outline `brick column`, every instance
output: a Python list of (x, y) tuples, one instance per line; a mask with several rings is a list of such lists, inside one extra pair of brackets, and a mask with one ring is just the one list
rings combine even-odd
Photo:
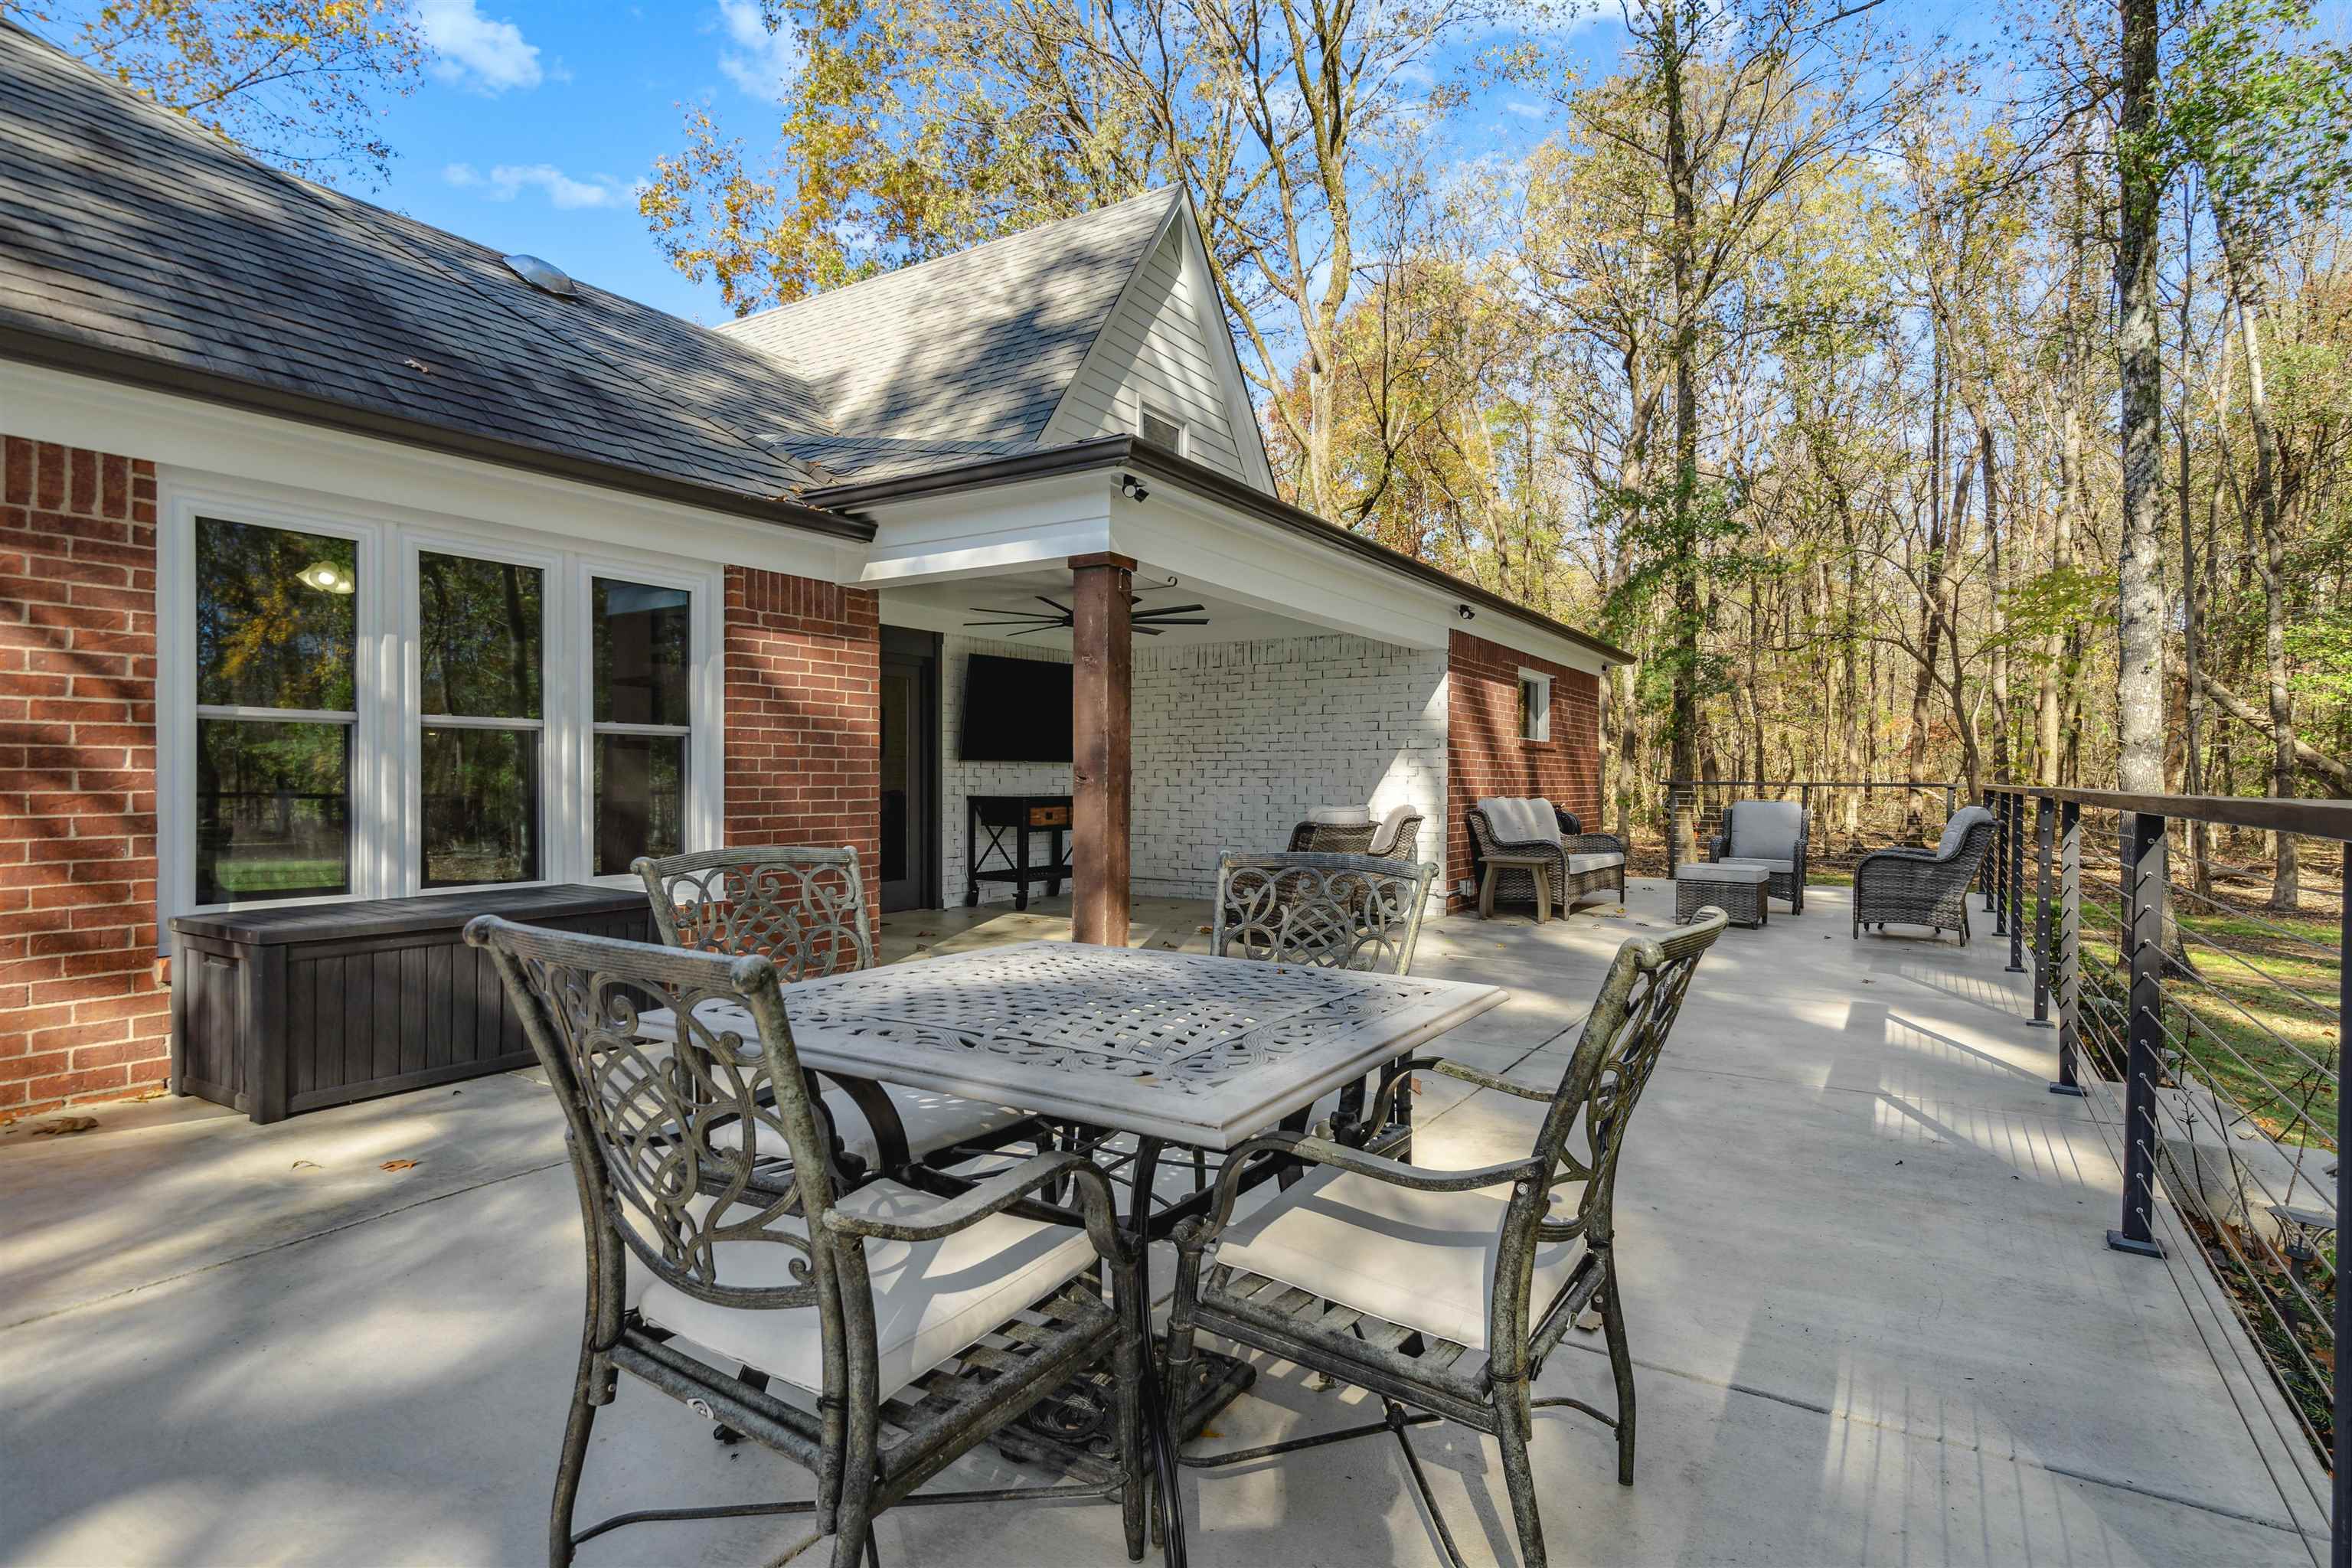
[(163, 1081), (169, 1067), (169, 994), (156, 976), (155, 710), (155, 477), (150, 462), (0, 436), (0, 1116), (41, 1110), (81, 1099), (120, 1096)]
[(878, 919), (879, 791), (879, 628), (877, 598), (873, 592), (743, 566), (726, 568), (725, 691), (726, 760), (724, 841), (738, 846), (792, 844), (853, 847), (857, 850), (874, 918)]

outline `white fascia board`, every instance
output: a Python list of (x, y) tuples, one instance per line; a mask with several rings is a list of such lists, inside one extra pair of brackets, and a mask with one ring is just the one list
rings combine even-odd
[(1575, 670), (1600, 676), (1608, 668), (1607, 661), (1591, 649), (1489, 608), (1474, 606), (1477, 612), (1475, 620), (1457, 624), (1462, 631), (1524, 655), (1529, 655)]
[(916, 582), (986, 576), (1025, 570), (1111, 549), (1110, 516), (1117, 493), (1109, 475), (1097, 471), (881, 504), (866, 510), (878, 530), (859, 573), (845, 580), (875, 589)]
[(378, 505), (560, 534), (565, 538), (836, 582), (854, 582), (866, 554), (864, 545), (785, 527), (305, 423), (22, 363), (0, 360), (0, 431), (20, 437), (87, 448), (239, 481), (343, 497)]

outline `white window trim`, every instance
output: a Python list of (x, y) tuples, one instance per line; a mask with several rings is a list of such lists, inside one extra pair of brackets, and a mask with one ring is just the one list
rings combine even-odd
[(1551, 722), (1554, 691), (1553, 677), (1549, 673), (1522, 667), (1517, 671), (1517, 683), (1522, 687), (1530, 682), (1536, 683), (1540, 700), (1532, 705), (1535, 722), (1533, 734), (1521, 733), (1518, 738), (1527, 743), (1549, 743), (1551, 739)]
[[(627, 875), (593, 876), (592, 735), (593, 629), (588, 610), (591, 578), (604, 576), (682, 589), (695, 595), (685, 848), (700, 849), (721, 842), (724, 793), (724, 565), (604, 546), (584, 552), (573, 542), (533, 531), (170, 469), (159, 473), (157, 609), (156, 842), (159, 945), (170, 948), (169, 921), (176, 915), (583, 882), (628, 887)], [(205, 516), (355, 540), (357, 553), (351, 889), (347, 894), (199, 905), (194, 900), (195, 662), (194, 658), (195, 521)], [(417, 555), (425, 550), (539, 566), (548, 573), (544, 597), (541, 882), (423, 888)], [(255, 710), (256, 716), (299, 719), (291, 710)], [(369, 798), (398, 800), (392, 808), (362, 808)]]

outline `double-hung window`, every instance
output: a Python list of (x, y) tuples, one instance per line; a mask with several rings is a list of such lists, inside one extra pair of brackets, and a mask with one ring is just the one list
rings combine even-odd
[(358, 723), (359, 550), (355, 540), (203, 517), (195, 524), (194, 863), (195, 901), (211, 904), (349, 893), (353, 880), (352, 790)]
[(163, 554), (168, 646), (186, 652), (164, 659), (161, 808), (165, 914), (235, 905), (625, 877), (636, 856), (672, 854), (712, 841), (719, 813), (719, 572), (663, 556), (590, 553), (535, 533), (390, 516), (327, 517), (279, 498), (175, 497), (167, 519)]
[(417, 655), (420, 676), (418, 764), (422, 831), (420, 886), (432, 888), (542, 880), (541, 816), (544, 721), (544, 571), (535, 566), (421, 550), (417, 558)]

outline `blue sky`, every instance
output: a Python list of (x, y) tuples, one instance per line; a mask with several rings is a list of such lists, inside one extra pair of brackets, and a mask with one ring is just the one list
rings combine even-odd
[[(705, 323), (726, 318), (715, 287), (692, 283), (664, 261), (636, 211), (631, 186), (647, 175), (656, 157), (681, 145), (682, 105), (707, 104), (724, 131), (763, 151), (774, 136), (776, 83), (793, 68), (793, 47), (760, 27), (756, 0), (646, 0), (637, 5), (560, 4), (553, 0), (411, 0), (437, 58), (413, 95), (386, 104), (383, 132), (397, 153), (388, 187), (353, 192), (486, 244), (540, 255), (581, 278)], [(1498, 89), (1480, 95), (1450, 128), (1458, 156), (1521, 151), (1547, 130), (1525, 95)], [(1570, 46), (1589, 73), (1610, 69), (1620, 41), (1614, 0), (1601, 0), (1596, 15), (1569, 28)], [(1890, 0), (1881, 15), (1921, 36), (1969, 16), (1969, 0)], [(1496, 37), (1491, 34), (1435, 61), (1440, 71), (1459, 68)]]

